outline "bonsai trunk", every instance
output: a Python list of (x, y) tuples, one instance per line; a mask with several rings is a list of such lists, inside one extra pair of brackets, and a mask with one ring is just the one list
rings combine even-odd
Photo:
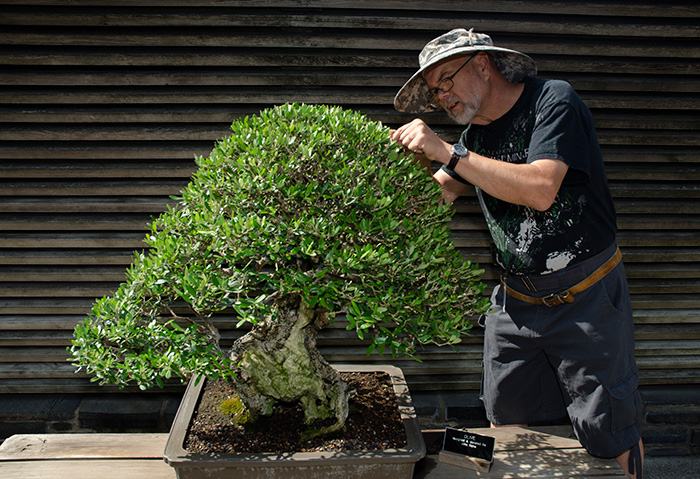
[(276, 402), (300, 402), (303, 408), (307, 424), (311, 425), (314, 421), (335, 418), (335, 423), (330, 426), (313, 429), (307, 437), (330, 433), (343, 427), (348, 414), (348, 401), (351, 394), (337, 372), (318, 352), (316, 342), (318, 330), (327, 324), (326, 315), (318, 310), (312, 309), (298, 297), (288, 297), (278, 300), (278, 318), (267, 318), (253, 327), (251, 331), (237, 340), (230, 351), (230, 358), (240, 365), (234, 381), (241, 400), (248, 410), (250, 419), (255, 420), (256, 415), (270, 415)]

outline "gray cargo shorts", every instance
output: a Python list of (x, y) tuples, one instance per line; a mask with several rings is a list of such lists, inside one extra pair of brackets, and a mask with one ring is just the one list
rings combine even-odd
[[(500, 285), (494, 289), (491, 299), (494, 310), (485, 319), (484, 365), (481, 394), (489, 420), (495, 425), (530, 424), (561, 419), (568, 414), (578, 439), (591, 455), (608, 458), (618, 456), (638, 443), (641, 435), (642, 402), (638, 389), (638, 373), (634, 353), (633, 318), (624, 267), (621, 262), (601, 280), (576, 296), (573, 302), (553, 307), (530, 304), (505, 295)], [(520, 277), (510, 277), (505, 284), (524, 294), (538, 297), (560, 292), (583, 280), (613, 255), (615, 246), (571, 268), (532, 279), (538, 292), (529, 291)]]

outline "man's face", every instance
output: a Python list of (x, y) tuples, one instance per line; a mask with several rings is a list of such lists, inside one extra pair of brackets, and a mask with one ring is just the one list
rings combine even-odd
[[(430, 89), (437, 88), (436, 95), (442, 107), (453, 120), (459, 124), (466, 125), (472, 121), (481, 107), (481, 98), (476, 90), (480, 80), (469, 64), (460, 70), (467, 57), (456, 57), (455, 59), (446, 61), (428, 69), (424, 73), (424, 77)], [(448, 91), (444, 92), (450, 85), (449, 79), (452, 84)]]

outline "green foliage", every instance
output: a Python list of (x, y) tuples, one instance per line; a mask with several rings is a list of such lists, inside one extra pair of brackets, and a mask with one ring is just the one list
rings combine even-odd
[[(234, 122), (232, 135), (218, 142), (208, 158), (198, 158), (198, 170), (182, 195), (179, 206), (168, 210), (153, 222), (147, 241), (151, 248), (148, 253), (136, 255), (125, 282), (114, 295), (97, 301), (91, 316), (77, 327), (71, 351), (76, 364), (96, 375), (95, 380), (125, 384), (133, 379), (145, 389), (173, 375), (185, 378), (197, 371), (211, 377), (228, 375), (232, 366), (218, 347), (218, 336), (208, 317), (221, 310), (236, 310), (243, 324), (276, 314), (274, 299), (297, 294), (310, 306), (326, 310), (331, 318), (342, 312), (359, 338), (373, 341), (368, 352), (414, 355), (416, 344), (455, 344), (471, 327), (469, 318), (488, 309), (480, 277), (483, 271), (462, 257), (452, 243), (447, 224), (453, 213), (451, 206), (440, 204), (440, 187), (389, 138), (389, 129), (354, 112), (334, 107), (287, 104)], [(179, 313), (186, 304), (189, 312)]]

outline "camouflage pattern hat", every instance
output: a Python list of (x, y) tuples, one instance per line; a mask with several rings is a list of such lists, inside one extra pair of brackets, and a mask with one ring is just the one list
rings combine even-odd
[(493, 59), (501, 74), (512, 83), (517, 83), (528, 77), (535, 77), (537, 72), (535, 62), (528, 56), (516, 51), (494, 46), (490, 37), (485, 34), (475, 33), (471, 30), (455, 29), (438, 37), (426, 44), (419, 56), (419, 69), (401, 89), (395, 97), (394, 106), (399, 111), (413, 113), (429, 112), (437, 109), (430, 104), (431, 93), (428, 86), (422, 75), (427, 68), (454, 55), (463, 55), (472, 52), (487, 52)]

